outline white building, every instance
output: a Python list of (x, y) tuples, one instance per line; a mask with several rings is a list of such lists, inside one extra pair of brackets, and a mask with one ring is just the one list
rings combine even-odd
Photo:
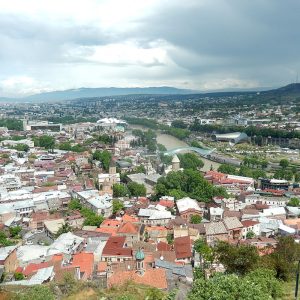
[(76, 194), (78, 197), (81, 203), (86, 206), (93, 210), (94, 212), (105, 217), (108, 217), (112, 215), (112, 199), (111, 195), (108, 194), (100, 195), (98, 190), (88, 190), (84, 191), (78, 192)]

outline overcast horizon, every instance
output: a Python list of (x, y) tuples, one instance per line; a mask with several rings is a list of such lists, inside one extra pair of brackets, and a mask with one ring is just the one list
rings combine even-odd
[(34, 0), (0, 0), (0, 97), (19, 97), (42, 92), (90, 87), (145, 87), (166, 86), (203, 91), (212, 91), (228, 89), (239, 89), (248, 90), (279, 87), (296, 81), (299, 66), (300, 40), (297, 35), (297, 28), (300, 22), (298, 16), (300, 5), (299, 1), (259, 0), (248, 1), (228, 0), (189, 0), (185, 1), (149, 0), (102, 0), (73, 1), (67, 0), (40, 1)]

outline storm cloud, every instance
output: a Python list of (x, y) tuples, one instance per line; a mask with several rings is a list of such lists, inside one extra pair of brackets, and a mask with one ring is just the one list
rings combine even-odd
[(279, 87), (295, 80), (300, 66), (300, 39), (298, 34), (300, 2), (292, 0), (254, 0), (250, 1), (230, 0), (188, 0), (184, 1), (150, 0), (144, 1), (130, 0), (76, 1), (62, 0), (58, 1), (18, 0), (0, 1), (0, 96), (25, 95), (45, 91), (84, 87), (99, 87), (116, 86), (120, 87), (145, 86), (160, 86), (165, 85), (195, 89), (200, 91), (239, 88), (245, 89), (267, 87)]

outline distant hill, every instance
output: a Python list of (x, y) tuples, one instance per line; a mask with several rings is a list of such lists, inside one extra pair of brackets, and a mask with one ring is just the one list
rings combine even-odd
[(14, 98), (0, 97), (0, 102), (40, 102), (59, 101), (80, 99), (81, 102), (84, 98), (107, 97), (130, 95), (159, 95), (163, 96), (172, 95), (172, 96), (181, 95), (185, 98), (191, 96), (197, 97), (200, 95), (206, 97), (219, 97), (241, 95), (241, 94), (248, 95), (246, 94), (253, 95), (257, 93), (251, 100), (262, 102), (266, 102), (276, 100), (292, 99), (296, 97), (300, 97), (300, 83), (295, 83), (276, 89), (266, 90), (262, 91), (261, 89), (253, 90), (255, 89), (245, 90), (240, 89), (232, 90), (222, 90), (205, 92), (205, 93), (193, 90), (176, 88), (167, 86), (159, 87), (131, 88), (117, 88), (113, 87), (105, 88), (82, 88), (59, 91), (48, 92), (36, 94), (21, 98)]
[(270, 90), (262, 92), (262, 94), (266, 94), (281, 95), (300, 95), (300, 83), (294, 83), (281, 87), (277, 89)]
[(39, 101), (55, 101), (70, 100), (82, 98), (91, 98), (96, 97), (115, 96), (125, 95), (142, 94), (165, 95), (188, 94), (196, 92), (191, 90), (185, 89), (180, 89), (172, 87), (162, 86), (164, 87), (156, 87), (134, 88), (117, 88), (113, 87), (105, 88), (84, 88), (74, 89), (59, 91), (47, 92), (33, 95), (21, 98), (0, 98), (0, 101), (26, 101)]

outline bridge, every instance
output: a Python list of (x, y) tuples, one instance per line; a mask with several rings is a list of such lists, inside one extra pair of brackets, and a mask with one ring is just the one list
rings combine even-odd
[(167, 151), (164, 152), (164, 155), (173, 155), (182, 152), (188, 151), (192, 151), (198, 153), (200, 156), (205, 157), (206, 157), (212, 153), (216, 149), (204, 149), (196, 147), (178, 147), (180, 148), (171, 149)]

